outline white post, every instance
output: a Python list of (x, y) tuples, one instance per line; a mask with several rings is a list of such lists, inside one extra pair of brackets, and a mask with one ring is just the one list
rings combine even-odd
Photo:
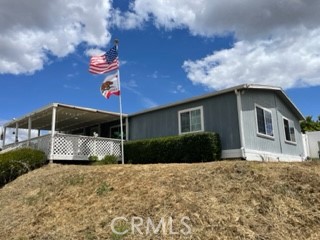
[(3, 129), (3, 148), (5, 145), (6, 135), (6, 131), (7, 129), (5, 126)]
[(55, 130), (56, 116), (56, 106), (53, 106), (52, 112), (52, 116), (51, 133), (51, 143), (49, 157), (50, 163), (53, 163), (54, 142)]
[(19, 142), (18, 141), (19, 128), (19, 124), (20, 123), (16, 122), (16, 126), (15, 135), (15, 143)]
[[(117, 72), (118, 76), (118, 85), (120, 93), (119, 98), (120, 117), (120, 128), (121, 144), (121, 161), (123, 165), (124, 163), (124, 151), (123, 128), (122, 111), (122, 97), (120, 78), (120, 73), (119, 68)], [(115, 44), (118, 52), (118, 40), (115, 40)]]
[(31, 134), (32, 122), (31, 118), (29, 115), (28, 122), (28, 140), (27, 145), (29, 148), (30, 144)]

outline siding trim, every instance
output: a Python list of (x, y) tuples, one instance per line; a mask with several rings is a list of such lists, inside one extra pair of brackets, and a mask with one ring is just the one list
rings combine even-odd
[(235, 91), (237, 104), (238, 121), (239, 127), (240, 140), (241, 158), (246, 159), (245, 146), (244, 130), (243, 123), (242, 119), (243, 119), (242, 109), (241, 92), (236, 89)]

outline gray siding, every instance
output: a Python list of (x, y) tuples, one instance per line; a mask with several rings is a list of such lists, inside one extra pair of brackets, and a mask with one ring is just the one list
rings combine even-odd
[(179, 134), (178, 119), (178, 113), (179, 111), (195, 107), (203, 106), (204, 124), (204, 131), (215, 132), (220, 134), (221, 142), (223, 150), (232, 149), (239, 149), (240, 147), (239, 127), (238, 123), (237, 106), (236, 97), (235, 93), (231, 92), (222, 95), (214, 96), (213, 97), (179, 105), (173, 106), (158, 110), (135, 115), (129, 117), (129, 124), (130, 128), (129, 133), (129, 139), (132, 140), (152, 138), (157, 137), (177, 135)]
[[(242, 103), (244, 136), (245, 143), (244, 144), (246, 149), (251, 149), (259, 151), (263, 151), (293, 155), (298, 155), (303, 154), (303, 150), (302, 137), (299, 122), (296, 116), (294, 116), (287, 106), (278, 95), (274, 91), (256, 90), (246, 90), (241, 96)], [(272, 113), (272, 118), (274, 137), (273, 139), (261, 136), (258, 134), (255, 108), (256, 104), (273, 112)], [(285, 140), (283, 117), (287, 118), (294, 121), (295, 129), (296, 144), (288, 143)]]

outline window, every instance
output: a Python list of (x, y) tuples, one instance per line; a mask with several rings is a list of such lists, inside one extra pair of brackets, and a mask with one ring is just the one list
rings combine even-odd
[(178, 115), (179, 121), (179, 134), (187, 133), (192, 132), (203, 131), (203, 109), (202, 107), (198, 107), (196, 108), (188, 109), (180, 111), (179, 111)]
[[(119, 139), (121, 139), (121, 129), (120, 125), (114, 125), (116, 126), (111, 126), (110, 129), (110, 138)], [(123, 139), (126, 139), (126, 126), (127, 125), (123, 124)]]
[(289, 120), (290, 119), (283, 118), (284, 127), (285, 137), (286, 141), (292, 142), (296, 142), (295, 136), (295, 132), (294, 125), (293, 121)]
[(256, 110), (257, 122), (258, 133), (264, 135), (272, 137), (274, 136), (273, 132), (272, 115), (271, 111), (260, 107), (258, 106), (256, 106)]

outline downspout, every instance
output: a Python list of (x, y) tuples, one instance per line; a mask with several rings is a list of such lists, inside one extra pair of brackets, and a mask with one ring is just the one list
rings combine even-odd
[(238, 121), (239, 127), (240, 143), (241, 149), (240, 147), (241, 153), (241, 158), (245, 160), (246, 160), (245, 146), (245, 142), (243, 128), (243, 123), (242, 110), (241, 93), (241, 92), (236, 89), (235, 88), (235, 92), (237, 99), (237, 105)]

